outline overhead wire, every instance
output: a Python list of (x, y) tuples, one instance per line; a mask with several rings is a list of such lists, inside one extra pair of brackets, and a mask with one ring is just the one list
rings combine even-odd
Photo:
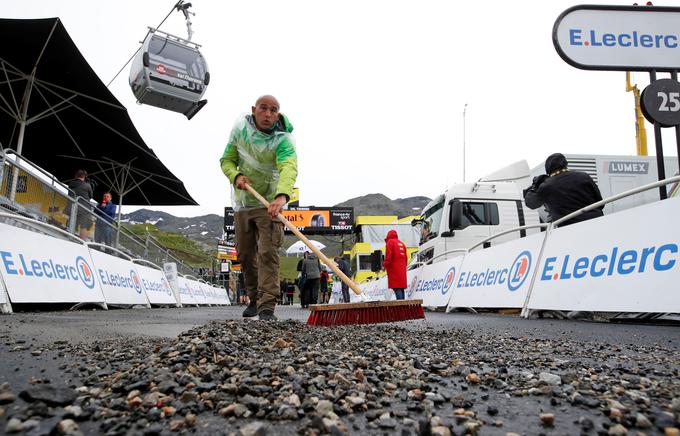
[[(110, 81), (106, 86), (108, 88), (111, 84), (118, 76), (127, 66), (134, 58), (142, 47), (141, 43), (137, 49), (127, 61)], [(184, 3), (183, 0), (179, 0), (172, 8), (162, 21), (154, 29), (159, 29), (163, 24), (176, 9)], [(146, 38), (150, 30), (148, 30), (145, 36), (142, 41), (146, 40)]]

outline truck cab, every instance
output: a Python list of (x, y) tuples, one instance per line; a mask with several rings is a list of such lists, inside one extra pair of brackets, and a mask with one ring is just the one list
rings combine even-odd
[[(514, 180), (525, 180), (529, 172), (528, 164), (523, 160), (502, 170), (473, 183), (454, 184), (443, 193), (434, 198), (423, 210), (420, 218), (413, 220), (412, 224), (420, 230), (418, 263), (434, 263), (455, 256), (456, 250), (465, 250), (495, 234), (521, 226), (540, 224), (538, 212), (527, 208), (524, 204), (521, 185)], [(494, 245), (541, 231), (537, 228), (509, 233), (484, 244), (484, 246)]]

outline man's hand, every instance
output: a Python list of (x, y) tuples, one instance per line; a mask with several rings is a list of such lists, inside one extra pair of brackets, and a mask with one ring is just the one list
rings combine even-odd
[(246, 184), (251, 184), (251, 183), (248, 177), (241, 174), (242, 175), (238, 175), (234, 181), (234, 184), (236, 188), (242, 190), (246, 190)]
[(271, 202), (268, 211), (272, 218), (276, 218), (287, 201), (285, 195), (279, 195)]
[(546, 174), (542, 174), (533, 178), (532, 186), (531, 187), (534, 191), (538, 189), (538, 188), (543, 182), (549, 178), (550, 177)]

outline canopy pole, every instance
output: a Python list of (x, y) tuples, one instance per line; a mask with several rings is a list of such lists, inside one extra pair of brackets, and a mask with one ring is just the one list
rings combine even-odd
[(121, 222), (121, 218), (123, 202), (123, 195), (122, 191), (119, 195), (120, 199), (118, 207), (117, 229), (116, 234), (116, 248), (120, 249), (119, 241), (120, 239)]
[(25, 130), (27, 123), (27, 115), (31, 92), (36, 72), (35, 66), (31, 74), (28, 78), (28, 82), (22, 105), (22, 111), (19, 122), (20, 126), (19, 134), (17, 142), (17, 152), (15, 164), (15, 169), (12, 182), (10, 194), (10, 201), (14, 202), (17, 188), (20, 164), (20, 157), (22, 153)]

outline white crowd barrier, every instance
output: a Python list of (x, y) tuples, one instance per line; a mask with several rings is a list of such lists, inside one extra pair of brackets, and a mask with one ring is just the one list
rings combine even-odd
[(189, 279), (180, 276), (177, 278), (180, 301), (181, 305), (194, 305), (194, 306), (199, 304), (198, 300), (193, 295), (191, 287), (189, 283)]
[(543, 241), (544, 235), (539, 233), (477, 251), (466, 254), (455, 278), (452, 297), (448, 303), (448, 310), (458, 307), (485, 308), (523, 308), (531, 283), (531, 274), (535, 267)]
[(105, 306), (105, 299), (87, 246), (82, 243), (63, 240), (2, 223), (0, 223), (0, 269), (11, 303), (97, 303)]
[(12, 310), (4, 283), (1, 274), (0, 276), (0, 313), (12, 313)]
[[(44, 223), (30, 219), (0, 212), (0, 216), (17, 221), (45, 232), (38, 232), (0, 222), (0, 313), (12, 313), (11, 303), (67, 303), (75, 305), (89, 303), (98, 304), (105, 308), (109, 305), (124, 306), (142, 305), (147, 306), (215, 305), (231, 305), (226, 290), (192, 278), (179, 276), (169, 263), (164, 269), (145, 260), (131, 258), (124, 253), (95, 243), (88, 244), (76, 237)], [(52, 235), (63, 235), (63, 239)]]
[(99, 279), (102, 289), (105, 301), (109, 304), (114, 305), (142, 305), (151, 306), (136, 267), (128, 258), (126, 259), (107, 254), (96, 250), (90, 250), (90, 254), (95, 268), (95, 272)]
[(595, 219), (579, 224), (551, 230), (547, 238), (541, 261), (536, 270), (533, 289), (528, 304), (528, 309), (549, 309), (591, 311), (641, 312), (680, 312), (680, 255), (679, 251), (680, 235), (678, 220), (680, 213), (680, 197), (671, 199), (616, 213), (602, 219)]
[(149, 264), (145, 261), (137, 259), (132, 260), (139, 275), (139, 281), (151, 305), (166, 305), (177, 306), (178, 304), (172, 289), (165, 276), (165, 272), (154, 265), (154, 267), (145, 265), (143, 263)]
[[(680, 197), (675, 197), (562, 228), (549, 225), (547, 231), (475, 251), (467, 250), (456, 257), (409, 271), (409, 286), (406, 291), (406, 299), (422, 299), (425, 307), (470, 308), (522, 308), (524, 316), (531, 310), (680, 313), (680, 290), (674, 285), (680, 281), (680, 226), (676, 225), (680, 212)], [(368, 297), (380, 300), (391, 294), (387, 287), (387, 277), (360, 285)], [(663, 184), (657, 182), (602, 201), (606, 203)], [(669, 183), (680, 179), (676, 176), (663, 182)]]

